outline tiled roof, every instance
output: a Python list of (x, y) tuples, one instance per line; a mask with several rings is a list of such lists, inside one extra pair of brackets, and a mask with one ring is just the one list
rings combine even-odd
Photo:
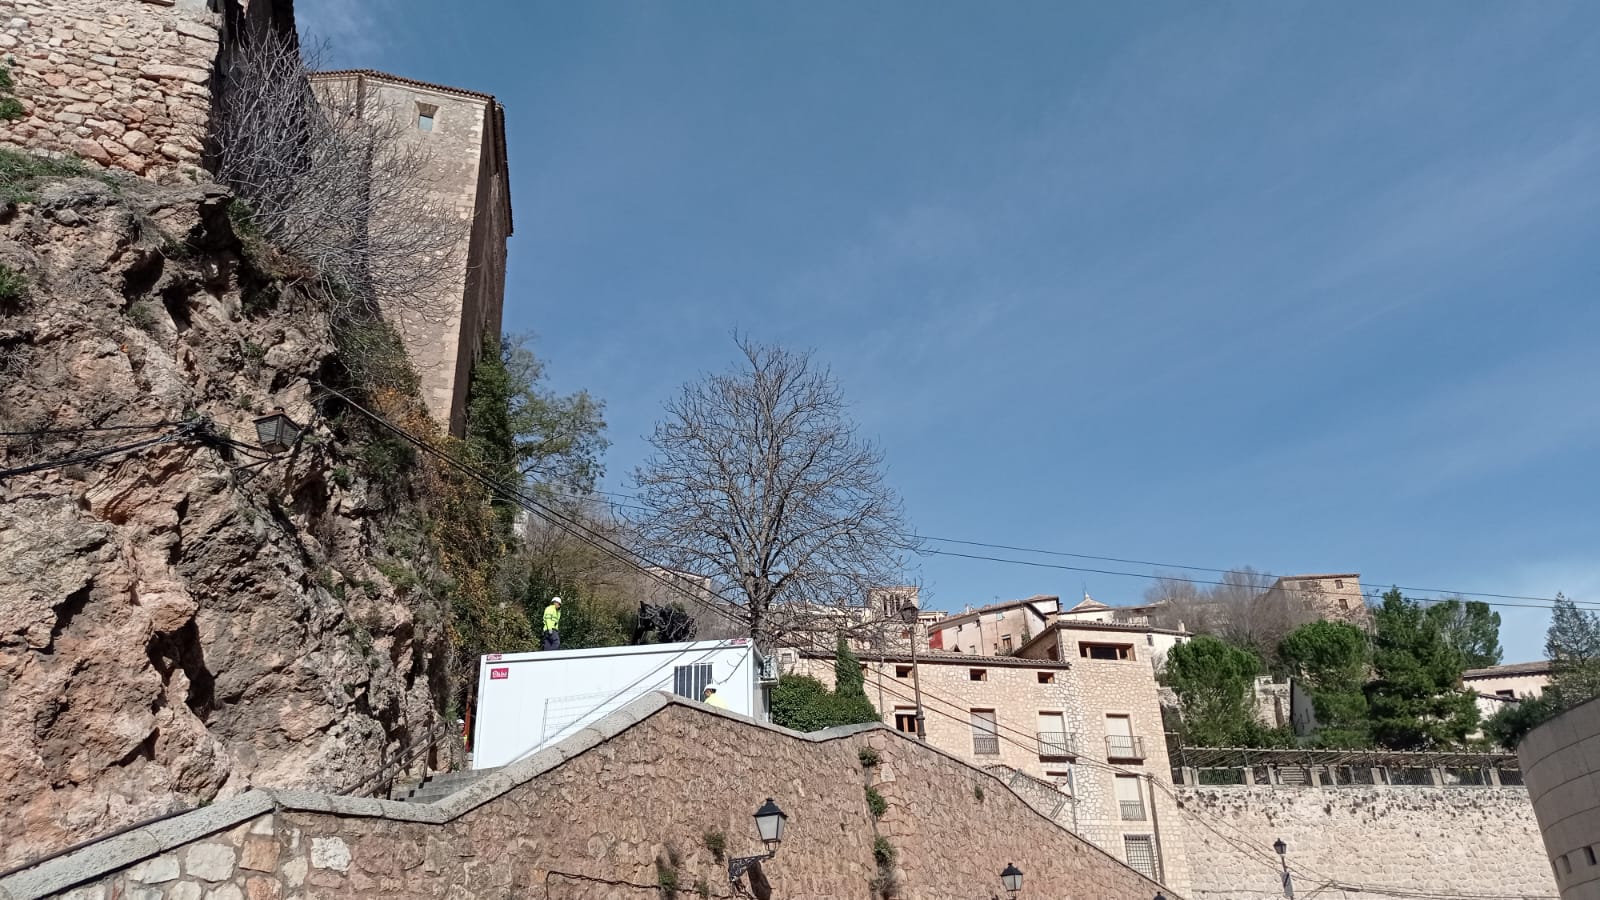
[[(917, 651), (916, 663), (969, 665), (975, 667), (1001, 667), (1059, 669), (1069, 669), (1071, 664), (1061, 661), (1031, 659), (1014, 656), (993, 656), (930, 649)], [(913, 661), (910, 652), (861, 650), (854, 651), (861, 662), (868, 663), (880, 661), (909, 664)], [(833, 660), (835, 653), (823, 651), (800, 650), (799, 655), (804, 658)]]
[(1510, 664), (1467, 670), (1462, 673), (1463, 679), (1505, 677), (1523, 675), (1532, 675), (1549, 674), (1552, 670), (1551, 662), (1545, 660)]

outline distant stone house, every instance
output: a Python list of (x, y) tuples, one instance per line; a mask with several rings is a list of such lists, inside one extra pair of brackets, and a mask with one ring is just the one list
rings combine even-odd
[(364, 114), (398, 117), (404, 137), (429, 152), (434, 169), (430, 174), (429, 204), (446, 212), (458, 239), (451, 272), (440, 284), (437, 305), (427, 310), (388, 304), (384, 312), (399, 331), (421, 383), (422, 397), (431, 415), (454, 435), (465, 434), (467, 390), (485, 338), (501, 334), (508, 240), (513, 231), (504, 110), (491, 94), (429, 83), (369, 70), (320, 72), (312, 78), (319, 89), (337, 88), (355, 92)]
[(1279, 577), (1268, 590), (1269, 596), (1283, 598), (1285, 602), (1295, 598), (1301, 601), (1320, 619), (1355, 624), (1368, 629), (1373, 627), (1373, 619), (1362, 590), (1359, 573), (1294, 575)]
[(1462, 673), (1462, 688), (1475, 694), (1480, 718), (1488, 718), (1509, 705), (1541, 696), (1550, 683), (1552, 675), (1551, 662), (1544, 660), (1510, 664), (1467, 670)]

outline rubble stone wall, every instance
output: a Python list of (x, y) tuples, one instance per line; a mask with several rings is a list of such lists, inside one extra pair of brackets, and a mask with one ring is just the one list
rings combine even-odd
[[(870, 897), (882, 876), (873, 846), (881, 836), (893, 847), (897, 897), (960, 900), (1000, 893), (999, 871), (1013, 862), (1043, 897), (1052, 885), (1072, 885), (1073, 896), (1147, 900), (1162, 888), (1033, 811), (994, 777), (880, 726), (859, 726), (804, 736), (659, 694), (643, 698), (578, 735), (434, 805), (363, 801), (294, 792), (258, 792), (184, 818), (154, 825), (0, 882), (0, 896), (12, 900), (64, 895), (74, 900), (323, 897), (390, 898), (654, 898), (671, 895), (729, 897), (726, 857), (758, 853), (751, 813), (769, 796), (790, 816), (778, 856), (763, 867), (776, 896), (797, 900)], [(870, 783), (889, 804), (881, 820), (873, 818), (864, 792)], [(877, 764), (864, 765), (861, 750), (875, 748)], [(719, 853), (707, 834), (720, 834), (726, 847)], [(74, 871), (80, 860), (102, 871)]]
[(0, 126), (0, 146), (73, 155), (104, 165), (150, 176), (200, 166), (211, 110), (213, 72), (220, 45), (221, 14), (208, 11), (204, 0), (0, 0), (0, 55), (10, 66), (16, 94), (27, 112), (23, 119)]
[[(1516, 788), (1437, 788), (1403, 787), (1328, 788), (1234, 787), (1178, 787), (1187, 829), (1193, 900), (1271, 898), (1283, 896), (1273, 841), (1283, 839), (1299, 897), (1320, 889), (1319, 898), (1354, 900), (1375, 895), (1354, 891), (1356, 885), (1448, 894), (1555, 897), (1556, 889), (1527, 790)], [(1348, 888), (1324, 887), (1331, 880)]]

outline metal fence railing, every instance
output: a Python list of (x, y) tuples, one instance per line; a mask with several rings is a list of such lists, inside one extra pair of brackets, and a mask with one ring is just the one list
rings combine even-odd
[(1060, 732), (1038, 732), (1039, 756), (1043, 758), (1053, 758), (1074, 757), (1078, 756), (1078, 735), (1074, 733)]
[(975, 734), (973, 738), (974, 754), (979, 755), (999, 755), (999, 739), (997, 735), (981, 734)]
[(1111, 735), (1106, 737), (1107, 759), (1136, 759), (1141, 760), (1145, 758), (1143, 737), (1116, 735)]

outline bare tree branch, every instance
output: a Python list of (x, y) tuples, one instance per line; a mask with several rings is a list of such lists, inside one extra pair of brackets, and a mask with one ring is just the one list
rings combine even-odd
[(635, 516), (635, 528), (652, 551), (670, 566), (733, 586), (743, 598), (752, 636), (766, 642), (801, 623), (772, 613), (782, 608), (861, 606), (871, 588), (900, 583), (910, 545), (900, 500), (884, 482), (882, 452), (858, 436), (835, 380), (807, 354), (739, 339), (744, 364), (735, 372), (713, 375), (684, 387), (650, 437), (655, 453), (634, 475), (645, 512)]

